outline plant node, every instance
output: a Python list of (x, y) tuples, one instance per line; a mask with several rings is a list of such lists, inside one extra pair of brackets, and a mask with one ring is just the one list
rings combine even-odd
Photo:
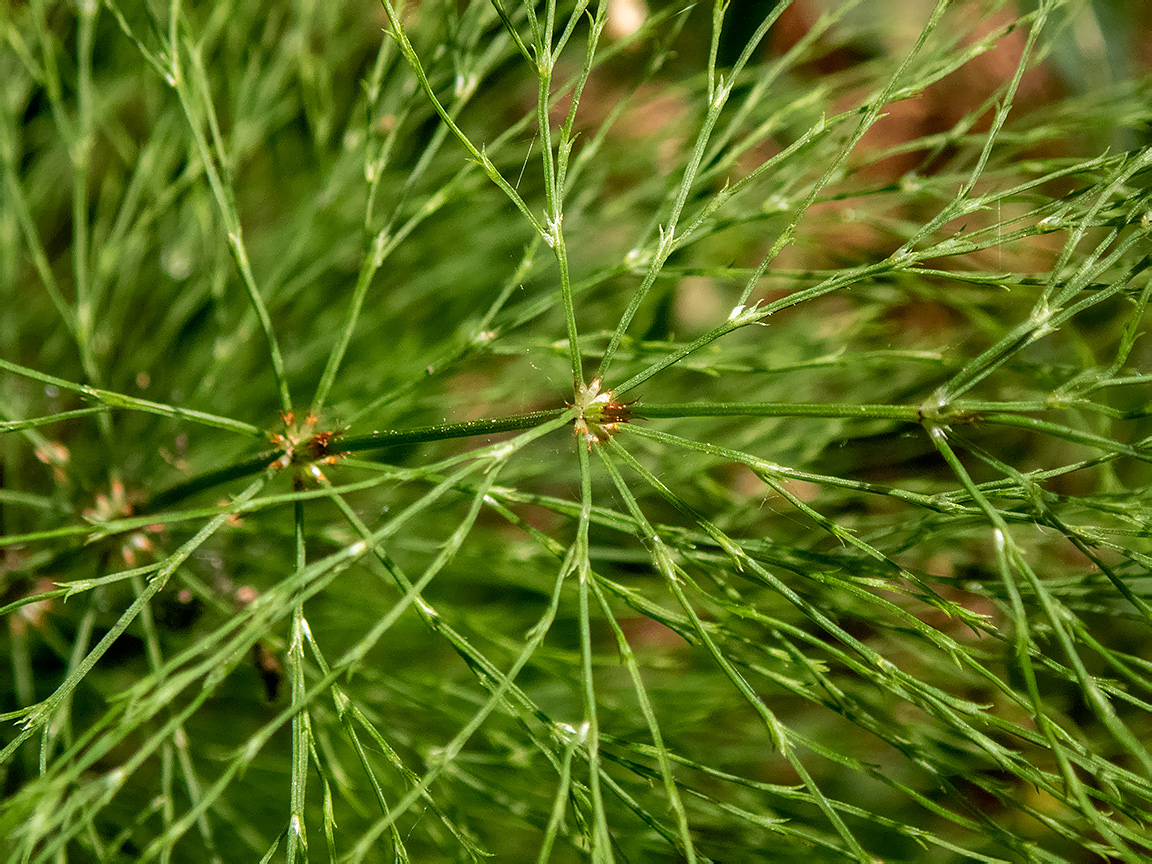
[[(93, 506), (83, 510), (83, 516), (88, 522), (98, 525), (133, 516), (134, 507), (143, 497), (139, 492), (129, 492), (121, 480), (113, 477), (107, 493), (101, 492), (95, 493)], [(155, 534), (163, 531), (163, 526), (156, 524), (127, 534), (119, 548), (120, 556), (129, 567), (136, 567), (139, 555), (149, 555), (154, 552), (154, 546), (147, 534)]]
[(331, 444), (334, 438), (344, 430), (331, 430), (315, 431), (320, 418), (309, 412), (301, 424), (295, 424), (294, 412), (280, 412), (286, 430), (282, 433), (272, 433), (269, 438), (273, 444), (282, 449), (282, 454), (268, 466), (278, 470), (293, 468), (293, 488), (303, 489), (308, 478), (319, 480), (324, 477), (319, 468), (320, 464), (336, 464), (347, 454), (332, 451)]
[(569, 405), (579, 410), (574, 422), (574, 431), (578, 438), (582, 436), (590, 450), (593, 443), (605, 444), (618, 430), (618, 424), (630, 422), (632, 418), (631, 402), (623, 403), (615, 401), (611, 390), (601, 391), (601, 383), (599, 379), (595, 379), (586, 386), (575, 385), (575, 401)]

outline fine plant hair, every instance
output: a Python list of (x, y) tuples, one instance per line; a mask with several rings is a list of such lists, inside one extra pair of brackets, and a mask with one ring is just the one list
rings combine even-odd
[(36, 0), (2, 6), (0, 153), (0, 605), (3, 609), (0, 852), (11, 861), (1137, 861), (1152, 857), (1152, 617), (1148, 306), (1152, 217), (1151, 81), (1134, 46), (1141, 6), (1081, 2), (586, 3), (211, 3)]

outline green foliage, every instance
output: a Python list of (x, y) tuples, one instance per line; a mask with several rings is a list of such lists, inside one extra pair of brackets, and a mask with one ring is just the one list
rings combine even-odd
[(0, 385), (3, 653), (0, 843), (13, 861), (481, 860), (630, 861), (1145, 861), (1152, 852), (1152, 667), (1147, 340), (1142, 338), (1150, 289), (1149, 80), (1132, 73), (1123, 6), (1044, 0), (1032, 5), (850, 2), (791, 7), (655, 5), (637, 30), (606, 28), (608, 5), (299, 3), (38, 3), (4, 5), (0, 131)]

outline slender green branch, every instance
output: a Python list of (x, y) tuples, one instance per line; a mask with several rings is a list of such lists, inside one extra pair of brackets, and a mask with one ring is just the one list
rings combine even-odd
[(722, 416), (797, 417), (889, 419), (918, 423), (921, 419), (919, 406), (893, 405), (797, 403), (650, 403), (637, 401), (632, 407), (635, 416), (646, 418), (668, 418)]
[[(96, 19), (100, 7), (94, 3), (80, 3), (79, 8), (77, 90), (76, 136), (70, 148), (73, 172), (72, 194), (73, 266), (76, 290), (76, 337), (82, 365), (89, 380), (98, 387), (103, 383), (103, 374), (97, 363), (94, 344), (96, 313), (92, 300), (92, 263), (90, 253), (89, 174), (91, 166), (95, 132), (93, 114), (92, 67)], [(111, 446), (113, 440), (110, 414), (102, 414), (97, 418), (100, 431), (106, 446)]]
[(550, 234), (546, 239), (553, 250), (558, 264), (568, 343), (569, 356), (575, 387), (580, 390), (585, 383), (578, 336), (566, 241), (563, 227), (564, 215), (563, 199), (568, 162), (573, 142), (573, 128), (580, 97), (593, 67), (600, 35), (606, 22), (606, 2), (599, 3), (596, 15), (592, 22), (586, 48), (585, 61), (574, 88), (565, 124), (560, 131), (557, 158), (553, 159), (551, 126), (549, 115), (551, 81), (555, 60), (587, 4), (582, 0), (571, 14), (567, 27), (554, 51), (550, 44), (555, 4), (549, 2), (546, 27), (542, 34), (544, 40), (537, 45), (537, 71), (539, 82), (537, 109), (545, 185), (545, 194)]
[[(287, 864), (295, 864), (298, 856), (308, 859), (308, 847), (306, 829), (306, 808), (307, 772), (312, 739), (306, 695), (304, 660), (304, 643), (309, 629), (304, 614), (302, 597), (298, 595), (292, 609), (291, 639), (288, 650), (288, 661), (291, 678), (291, 702), (294, 710), (291, 723), (292, 747), (290, 794), (289, 808), (290, 812), (287, 839)], [(304, 501), (296, 501), (294, 505), (294, 531), (297, 574), (307, 566), (306, 553)]]
[[(378, 449), (396, 446), (533, 429), (571, 413), (569, 409), (554, 409), (487, 420), (467, 421), (459, 423), (432, 425), (403, 430), (388, 430), (361, 435), (342, 437), (337, 434), (328, 440), (319, 456)], [(266, 450), (235, 463), (185, 480), (159, 493), (139, 508), (143, 512), (152, 512), (164, 509), (194, 494), (236, 479), (254, 474), (270, 467), (282, 453), (282, 449)]]
[(109, 408), (133, 410), (170, 417), (179, 417), (210, 426), (253, 436), (263, 436), (265, 432), (254, 425), (208, 413), (155, 402), (86, 385), (82, 385), (0, 359), (0, 369), (70, 391), (100, 402)]
[(391, 1), (382, 0), (390, 27), (389, 34), (396, 40), (401, 52), (415, 73), (426, 97), (444, 122), (479, 165), (492, 182), (498, 186), (528, 221), (535, 231), (548, 240), (550, 235), (520, 196), (502, 175), (484, 151), (476, 147), (457, 125), (436, 96)]
[(642, 304), (668, 258), (675, 249), (678, 222), (701, 165), (710, 137), (731, 91), (731, 80), (714, 89), (711, 84), (715, 61), (715, 44), (718, 40), (723, 17), (722, 4), (717, 3), (714, 20), (713, 51), (710, 61), (710, 86), (708, 107), (696, 137), (692, 151), (676, 189), (675, 196), (667, 216), (667, 224), (658, 227), (659, 239), (648, 263), (643, 280), (631, 297), (628, 306), (622, 315), (602, 356), (595, 377), (599, 381), (605, 378), (615, 354)]
[[(365, 252), (345, 322), (331, 350), (311, 407), (312, 414), (321, 414), (356, 327), (369, 289), (376, 274), (390, 254), (401, 245), (418, 226), (438, 210), (438, 205), (450, 200), (452, 193), (472, 172), (473, 166), (468, 165), (461, 168), (449, 183), (398, 227), (398, 222), (411, 192), (432, 166), (449, 131), (447, 125), (438, 127), (430, 144), (424, 148), (416, 165), (406, 172), (405, 180), (394, 200), (391, 213), (382, 227), (375, 231), (370, 230), (376, 194), (383, 176), (386, 162), (402, 124), (402, 116), (396, 120), (376, 160), (369, 160), (370, 150), (365, 147), (365, 174), (368, 186), (364, 212)], [(473, 86), (457, 87), (449, 115), (454, 118), (462, 112), (476, 92)], [(499, 40), (494, 40), (477, 64), (478, 70), (474, 75), (495, 64), (499, 51)], [(370, 89), (368, 112), (370, 125), (379, 87), (377, 80)], [(384, 48), (396, 44), (385, 40), (381, 48), (380, 61), (382, 65)]]
[[(524, 253), (517, 267), (510, 275), (493, 301), (467, 338), (449, 346), (432, 360), (426, 367), (428, 376), (441, 374), (469, 355), (487, 348), (499, 331), (491, 329), (495, 318), (531, 271), (542, 239), (539, 235), (534, 235), (525, 246)], [(381, 408), (396, 401), (420, 386), (426, 378), (420, 377), (411, 379), (356, 408), (346, 415), (349, 422), (356, 422), (360, 417), (370, 416)], [(515, 326), (516, 322), (510, 322), (509, 326)]]
[(174, 485), (160, 492), (138, 508), (141, 513), (159, 512), (197, 493), (240, 478), (253, 475), (268, 468), (278, 455), (279, 451), (269, 450), (227, 466), (206, 472)]
[(400, 430), (388, 430), (361, 435), (333, 438), (330, 448), (334, 452), (346, 451), (350, 452), (377, 449), (394, 446), (531, 429), (563, 415), (569, 409), (554, 409), (487, 420), (466, 421), (458, 423), (439, 424)]
[(168, 58), (170, 65), (167, 79), (176, 91), (183, 109), (201, 161), (223, 221), (229, 248), (241, 277), (242, 282), (268, 343), (272, 368), (276, 382), (282, 410), (292, 411), (292, 402), (287, 382), (282, 352), (265, 302), (256, 283), (251, 267), (230, 178), (221, 178), (221, 168), (227, 171), (227, 162), (213, 104), (211, 91), (198, 48), (190, 43), (186, 47), (192, 62), (197, 90), (212, 133), (216, 152), (215, 158), (201, 127), (201, 121), (188, 89), (180, 58), (182, 50), (177, 34), (179, 15), (174, 7), (172, 15)]
[(666, 745), (634, 652), (609, 604), (604, 592), (597, 579), (592, 579), (590, 586), (604, 617), (612, 629), (622, 661), (628, 670), (645, 722), (652, 737), (652, 745), (660, 776), (670, 805), (676, 817), (680, 850), (685, 857), (687, 864), (694, 864), (698, 860), (685, 808), (674, 778), (669, 750)]
[(32, 264), (60, 319), (71, 336), (77, 338), (77, 324), (75, 310), (64, 297), (48, 260), (48, 256), (39, 234), (26, 193), (17, 173), (15, 132), (6, 111), (0, 122), (0, 158), (3, 164), (3, 174), (5, 206), (16, 220), (31, 258)]
[(109, 406), (102, 405), (79, 409), (75, 409), (35, 418), (20, 420), (0, 421), (0, 433), (9, 432), (39, 427), (44, 425), (48, 425), (65, 420), (105, 413), (110, 410)]
[[(791, 730), (784, 725), (719, 647), (685, 593), (683, 587), (685, 576), (682, 569), (674, 563), (671, 552), (653, 528), (610, 455), (601, 447), (599, 453), (616, 489), (622, 497), (639, 530), (638, 535), (646, 545), (656, 569), (684, 612), (692, 622), (694, 629), (716, 663), (761, 719), (773, 744), (797, 773), (826, 817), (843, 840), (853, 858), (864, 864), (872, 861), (811, 776), (793, 747)], [(613, 455), (623, 450), (617, 442), (613, 442)]]
[(747, 281), (738, 303), (739, 308), (745, 307), (771, 262), (793, 240), (799, 222), (812, 206), (820, 192), (839, 175), (848, 156), (879, 118), (884, 108), (897, 92), (897, 85), (914, 59), (922, 50), (930, 35), (934, 31), (951, 0), (938, 0), (928, 20), (925, 24), (912, 48), (903, 58), (892, 75), (888, 78), (880, 92), (870, 99), (855, 131), (830, 161), (818, 181), (812, 185), (806, 197), (796, 209), (790, 222), (758, 265), (754, 273)]
[(1068, 644), (1058, 612), (1054, 609), (1050, 598), (1030, 567), (1025, 563), (1006, 523), (998, 511), (976, 486), (954, 450), (948, 442), (946, 430), (937, 426), (929, 426), (928, 431), (935, 447), (981, 509), (993, 527), (996, 562), (1010, 599), (1015, 635), (1015, 652), (1031, 702), (1031, 708), (1037, 727), (1045, 736), (1049, 750), (1055, 758), (1066, 785), (1082, 814), (1112, 845), (1114, 851), (1131, 864), (1140, 859), (1119, 837), (1111, 824), (1093, 803), (1090, 794), (1072, 766), (1063, 732), (1045, 709), (1029, 648), (1031, 644), (1031, 629), (1018, 578), (1024, 576), (1040, 599), (1051, 625), (1061, 633), (1061, 641)]
[[(227, 509), (201, 528), (199, 532), (168, 557), (148, 583), (144, 592), (121, 615), (115, 624), (101, 639), (51, 695), (41, 702), (13, 714), (3, 715), (0, 719), (11, 719), (18, 715), (23, 721), (23, 730), (0, 751), (0, 764), (4, 763), (21, 744), (55, 717), (57, 708), (65, 701), (88, 672), (128, 627), (140, 612), (167, 583), (173, 572), (201, 545), (227, 521), (231, 514)], [(235, 501), (241, 503), (255, 496), (266, 482), (259, 478), (248, 486)]]

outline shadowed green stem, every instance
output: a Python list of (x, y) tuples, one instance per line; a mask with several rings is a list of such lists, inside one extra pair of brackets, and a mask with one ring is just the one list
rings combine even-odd
[(334, 452), (349, 452), (375, 449), (400, 445), (529, 429), (560, 416), (567, 409), (553, 409), (498, 418), (446, 424), (437, 424), (400, 430), (387, 430), (360, 435), (334, 438), (329, 448)]
[(711, 402), (691, 403), (661, 403), (655, 404), (638, 402), (633, 407), (634, 413), (647, 419), (714, 416), (813, 417), (891, 419), (920, 422), (920, 408), (914, 405), (790, 403), (715, 403)]
[[(401, 430), (385, 430), (356, 436), (334, 437), (327, 446), (327, 452), (334, 454), (379, 449), (395, 446), (531, 429), (561, 416), (567, 409), (560, 408), (484, 420), (424, 426)], [(166, 489), (138, 508), (138, 512), (152, 512), (162, 509), (201, 491), (238, 478), (254, 474), (270, 466), (284, 450), (269, 449), (228, 466), (198, 475)]]

